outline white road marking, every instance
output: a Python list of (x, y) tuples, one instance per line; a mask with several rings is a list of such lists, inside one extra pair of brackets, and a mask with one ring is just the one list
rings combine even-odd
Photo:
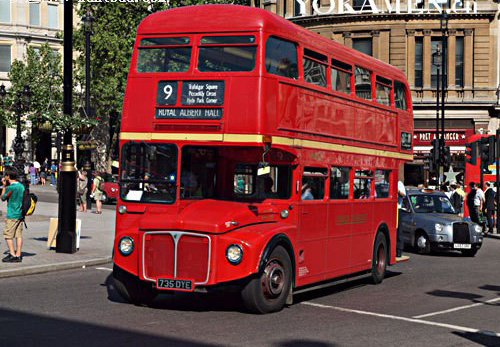
[(365, 315), (378, 317), (396, 320), (427, 325), (445, 328), (448, 329), (462, 331), (464, 332), (477, 333), (489, 336), (500, 337), (500, 333), (485, 331), (477, 329), (442, 323), (422, 320), (420, 319), (410, 318), (398, 316), (390, 315), (351, 309), (308, 302), (302, 302), (302, 304), (321, 308), (333, 309), (338, 311)]
[(486, 304), (495, 302), (500, 301), (500, 298), (496, 298), (484, 302), (467, 305), (462, 306), (446, 310), (434, 312), (417, 316), (413, 316), (412, 318), (418, 319), (432, 316), (442, 314), (453, 312), (465, 309), (481, 306), (486, 305)]
[(112, 269), (103, 267), (96, 267), (97, 270), (112, 271), (114, 271)]

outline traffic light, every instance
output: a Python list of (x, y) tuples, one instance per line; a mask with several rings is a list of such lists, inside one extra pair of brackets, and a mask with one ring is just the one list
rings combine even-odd
[[(434, 162), (432, 157), (432, 153), (425, 153), (424, 155), (425, 157), (425, 161), (426, 167), (424, 167), (424, 169), (428, 169), (429, 172), (432, 173), (436, 172), (436, 167), (435, 162)], [(431, 151), (432, 152), (432, 148)]]
[(435, 164), (439, 162), (440, 152), (440, 144), (439, 139), (435, 139), (430, 143), (432, 143), (432, 147), (430, 151), (431, 155), (431, 159), (434, 163)]
[(471, 143), (466, 143), (466, 162), (472, 165), (477, 165), (478, 147), (478, 142), (476, 141)]
[(485, 137), (481, 138), (480, 143), (480, 148), (481, 166), (484, 171), (487, 171), (489, 165), (495, 162), (495, 137), (493, 136), (488, 136), (490, 137)]
[(448, 146), (443, 146), (441, 147), (442, 151), (441, 156), (443, 166), (446, 171), (449, 169), (451, 161), (451, 156), (450, 147)]

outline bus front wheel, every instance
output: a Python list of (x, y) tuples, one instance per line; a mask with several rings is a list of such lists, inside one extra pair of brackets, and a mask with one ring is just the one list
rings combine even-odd
[(149, 305), (157, 295), (157, 293), (149, 282), (144, 282), (115, 265), (113, 271), (114, 284), (117, 291), (124, 300), (135, 305)]
[(374, 284), (378, 284), (382, 282), (385, 276), (386, 272), (388, 256), (387, 247), (387, 241), (385, 235), (381, 232), (379, 232), (375, 240), (373, 253), (371, 275), (371, 279)]
[(272, 252), (263, 269), (259, 274), (250, 280), (242, 290), (241, 295), (244, 303), (248, 310), (254, 313), (267, 313), (279, 311), (284, 307), (287, 297), (291, 289), (292, 277), (292, 266), (289, 254), (282, 246), (277, 246)]

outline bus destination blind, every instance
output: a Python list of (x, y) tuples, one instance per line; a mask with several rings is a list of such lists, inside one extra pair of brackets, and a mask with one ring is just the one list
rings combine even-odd
[(224, 81), (183, 81), (182, 85), (181, 104), (189, 106), (221, 106), (224, 102)]
[(223, 112), (221, 108), (156, 108), (156, 119), (208, 119), (217, 120), (222, 118), (222, 114)]

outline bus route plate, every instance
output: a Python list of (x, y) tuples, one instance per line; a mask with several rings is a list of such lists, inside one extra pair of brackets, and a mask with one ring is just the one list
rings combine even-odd
[(157, 289), (168, 290), (185, 291), (192, 292), (194, 289), (194, 285), (192, 280), (167, 279), (165, 278), (158, 278), (157, 281)]

